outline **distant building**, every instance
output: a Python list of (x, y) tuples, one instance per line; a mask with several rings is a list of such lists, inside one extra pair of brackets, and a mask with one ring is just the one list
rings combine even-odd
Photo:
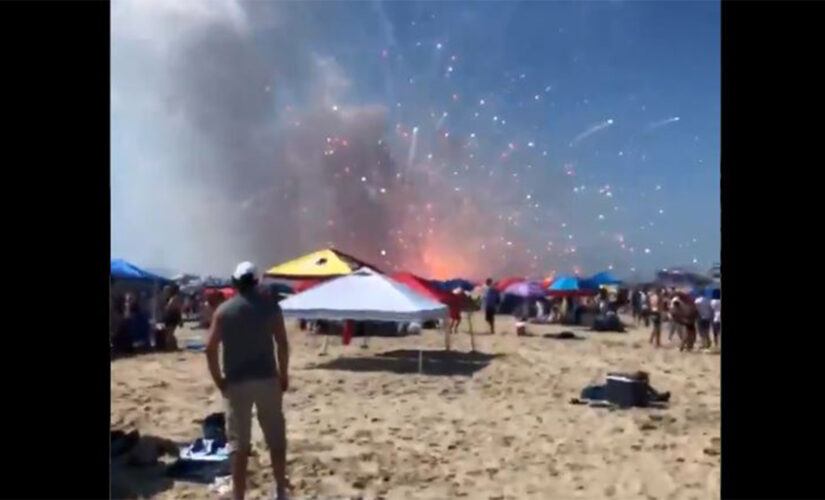
[(715, 280), (721, 280), (721, 264), (719, 263), (714, 263), (710, 269), (709, 272), (709, 276)]

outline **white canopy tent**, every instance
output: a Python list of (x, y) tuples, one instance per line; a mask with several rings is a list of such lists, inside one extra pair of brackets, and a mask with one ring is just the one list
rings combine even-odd
[[(284, 316), (312, 320), (392, 321), (397, 322), (426, 321), (446, 318), (448, 311), (447, 307), (443, 304), (421, 295), (405, 285), (395, 281), (368, 268), (363, 268), (357, 271), (321, 284), (279, 302)], [(450, 350), (450, 334), (445, 330), (445, 349)]]

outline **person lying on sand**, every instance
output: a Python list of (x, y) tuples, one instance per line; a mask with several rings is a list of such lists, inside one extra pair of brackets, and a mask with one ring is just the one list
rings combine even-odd
[[(223, 395), (227, 418), (228, 441), (233, 489), (233, 497), (237, 500), (243, 499), (246, 487), (247, 461), (250, 450), (252, 409), (254, 404), (260, 425), (269, 449), (273, 474), (276, 484), (276, 499), (286, 499), (286, 448), (285, 421), (282, 409), (282, 397), (288, 386), (289, 348), (281, 309), (277, 303), (262, 296), (257, 289), (258, 278), (255, 266), (248, 261), (238, 265), (232, 277), (233, 284), (239, 293), (221, 305), (214, 314), (206, 349), (208, 367), (213, 380)], [(222, 371), (218, 356), (220, 344), (223, 344)], [(277, 361), (276, 365), (275, 344), (277, 344)]]

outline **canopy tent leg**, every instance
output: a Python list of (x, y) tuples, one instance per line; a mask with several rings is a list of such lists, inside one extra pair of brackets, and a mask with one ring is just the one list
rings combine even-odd
[(471, 352), (476, 352), (476, 350), (474, 338), (474, 334), (472, 330), (473, 329), (470, 329), (471, 345)]
[(446, 320), (442, 320), (442, 328), (444, 332), (445, 336), (445, 347), (446, 351), (450, 351), (450, 334), (448, 326), (448, 324)]
[(419, 350), (418, 363), (418, 373), (422, 375), (423, 369), (423, 352), (420, 346)]
[(353, 320), (346, 320), (344, 325), (344, 329), (342, 338), (342, 342), (345, 346), (350, 344), (351, 340), (354, 335), (355, 325)]
[(325, 356), (327, 355), (327, 351), (329, 340), (329, 336), (327, 333), (325, 336), (324, 334), (324, 339), (321, 352), (320, 351), (319, 356)]
[(368, 347), (368, 336), (365, 331), (365, 333), (363, 337), (362, 345), (360, 347), (363, 349), (367, 349)]

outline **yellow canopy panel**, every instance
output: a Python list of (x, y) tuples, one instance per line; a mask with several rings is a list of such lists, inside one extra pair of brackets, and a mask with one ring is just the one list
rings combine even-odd
[(300, 279), (319, 278), (349, 274), (354, 269), (340, 257), (336, 252), (331, 249), (323, 249), (275, 266), (269, 269), (265, 274), (271, 277), (277, 277), (295, 279)]

